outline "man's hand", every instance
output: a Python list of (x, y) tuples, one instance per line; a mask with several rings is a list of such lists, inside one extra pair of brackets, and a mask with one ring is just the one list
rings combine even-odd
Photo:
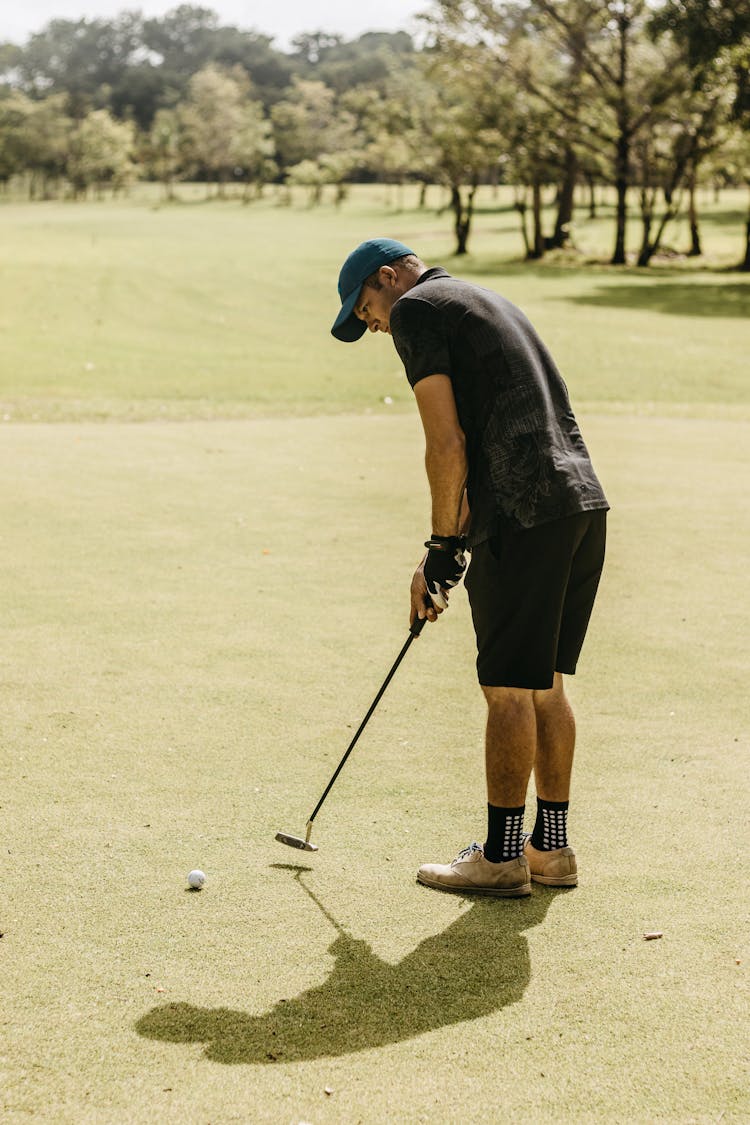
[(428, 547), (428, 553), (422, 563), (413, 576), (411, 588), (411, 606), (412, 616), (426, 617), (431, 621), (435, 621), (438, 615), (448, 607), (449, 590), (458, 584), (466, 568), (466, 560), (464, 552), (465, 538), (456, 536), (434, 536), (424, 545)]
[(465, 554), (465, 538), (458, 536), (444, 536), (434, 535), (424, 545), (429, 549), (424, 564), (424, 576), (428, 593), (435, 605), (443, 608), (447, 608), (446, 591), (459, 584), (467, 565)]
[(422, 619), (426, 618), (432, 622), (436, 621), (438, 614), (444, 610), (435, 608), (428, 594), (426, 582), (424, 576), (424, 567), (425, 558), (416, 570), (411, 581), (411, 596), (410, 623), (417, 618)]

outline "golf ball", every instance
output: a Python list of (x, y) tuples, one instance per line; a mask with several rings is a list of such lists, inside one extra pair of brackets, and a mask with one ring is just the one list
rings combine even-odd
[(201, 889), (205, 883), (206, 877), (203, 871), (195, 869), (188, 873), (187, 879), (189, 886), (194, 889)]

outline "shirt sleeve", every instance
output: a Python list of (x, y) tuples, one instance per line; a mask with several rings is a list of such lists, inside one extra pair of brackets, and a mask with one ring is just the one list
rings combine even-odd
[(412, 387), (423, 378), (435, 374), (451, 375), (451, 363), (445, 323), (437, 309), (427, 302), (419, 299), (401, 298), (392, 309), (390, 320), (391, 333), (395, 347), (403, 363), (408, 380)]

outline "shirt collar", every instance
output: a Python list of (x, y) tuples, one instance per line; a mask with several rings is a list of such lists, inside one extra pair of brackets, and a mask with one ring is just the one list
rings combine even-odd
[(447, 278), (451, 276), (443, 267), (437, 266), (428, 269), (419, 277), (414, 285), (418, 285), (425, 281), (432, 280), (438, 278)]

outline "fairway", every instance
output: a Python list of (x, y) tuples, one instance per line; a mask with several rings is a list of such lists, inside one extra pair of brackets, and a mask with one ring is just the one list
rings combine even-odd
[[(188, 202), (164, 207), (153, 189), (130, 200), (84, 205), (68, 203), (8, 204), (0, 208), (0, 419), (33, 420), (229, 418), (371, 410), (413, 409), (412, 395), (390, 343), (382, 338), (363, 348), (342, 346), (327, 333), (339, 306), (335, 281), (343, 257), (364, 237), (380, 233), (414, 246), (426, 260), (505, 294), (527, 312), (552, 350), (578, 404), (603, 404), (606, 409), (748, 413), (750, 389), (740, 357), (747, 348), (750, 276), (726, 271), (739, 258), (745, 195), (727, 190), (720, 205), (705, 204), (705, 239), (714, 256), (696, 263), (662, 264), (649, 271), (615, 270), (605, 264), (610, 248), (611, 206), (594, 222), (580, 208), (573, 233), (581, 257), (554, 257), (537, 266), (521, 263), (522, 243), (509, 189), (480, 192), (469, 256), (453, 259), (450, 217), (433, 209), (446, 200), (439, 188), (430, 188), (431, 208), (417, 210), (415, 190), (404, 192), (409, 209), (388, 208), (386, 187), (356, 189), (345, 208), (279, 207), (272, 196), (257, 204)], [(633, 217), (629, 228), (634, 242), (640, 230)]]
[[(473, 636), (465, 593), (415, 642), (315, 824), (316, 855), (281, 848), (274, 832), (303, 833), (305, 821), (407, 635), (408, 585), (430, 519), (420, 424), (389, 340), (377, 338), (348, 349), (328, 339), (339, 258), (375, 226), (443, 262), (451, 247), (446, 214), (390, 211), (372, 191), (355, 194), (343, 210), (191, 204), (155, 211), (151, 202), (0, 207), (0, 225), (11, 249), (2, 269), (0, 471), (5, 482), (0, 557), (3, 589), (0, 946), (3, 985), (0, 1105), (2, 1121), (226, 1123), (747, 1122), (747, 778), (748, 496), (747, 279), (707, 268), (617, 274), (604, 267), (519, 265), (513, 215), (480, 211), (475, 255), (447, 267), (504, 291), (531, 313), (559, 360), (611, 507), (608, 567), (578, 676), (569, 684), (580, 728), (570, 825), (582, 881), (572, 892), (536, 887), (529, 901), (477, 901), (437, 894), (415, 884), (419, 863), (447, 860), (484, 831), (481, 742), (485, 707), (473, 671)], [(205, 890), (191, 894), (185, 876), (196, 866), (207, 873)], [(377, 589), (365, 563), (381, 542)]]

